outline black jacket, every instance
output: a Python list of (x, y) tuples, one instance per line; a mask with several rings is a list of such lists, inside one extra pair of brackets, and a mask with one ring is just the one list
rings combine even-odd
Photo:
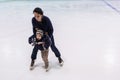
[[(40, 50), (48, 49), (51, 44), (51, 40), (50, 39), (47, 35), (43, 35), (43, 37), (39, 40), (36, 39), (35, 35), (31, 35), (33, 36), (30, 36), (28, 40), (29, 44), (33, 43), (35, 45), (33, 46), (38, 46)], [(39, 42), (44, 42), (44, 44), (39, 44), (41, 45), (36, 44)]]
[(43, 30), (43, 32), (47, 33), (45, 32), (47, 32), (50, 38), (51, 36), (52, 38), (53, 32), (53, 27), (51, 22), (49, 18), (45, 16), (42, 17), (42, 22), (38, 22), (35, 18), (34, 16), (32, 19), (33, 30), (34, 36), (36, 32), (35, 28), (37, 28)]

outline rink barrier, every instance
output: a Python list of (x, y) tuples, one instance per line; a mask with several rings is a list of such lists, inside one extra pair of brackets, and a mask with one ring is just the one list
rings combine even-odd
[(105, 0), (103, 0), (105, 4), (115, 11), (120, 15), (120, 11), (115, 7), (111, 4), (109, 3)]

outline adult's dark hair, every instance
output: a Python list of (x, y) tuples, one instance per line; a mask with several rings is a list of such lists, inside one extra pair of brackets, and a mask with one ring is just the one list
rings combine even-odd
[(37, 7), (33, 10), (33, 14), (35, 12), (39, 14), (43, 15), (43, 12), (41, 8)]

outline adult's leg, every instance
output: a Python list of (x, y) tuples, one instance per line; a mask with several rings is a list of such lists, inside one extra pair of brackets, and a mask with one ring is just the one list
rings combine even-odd
[(60, 57), (61, 55), (59, 51), (55, 45), (54, 38), (52, 35), (51, 40), (52, 43), (51, 44), (51, 49), (54, 53), (56, 57)]
[(54, 40), (54, 37), (52, 35), (51, 40), (52, 43), (51, 44), (51, 49), (54, 53), (56, 56), (57, 57), (58, 57), (59, 64), (60, 63), (64, 62), (63, 61), (61, 57), (61, 55), (58, 49), (56, 48)]

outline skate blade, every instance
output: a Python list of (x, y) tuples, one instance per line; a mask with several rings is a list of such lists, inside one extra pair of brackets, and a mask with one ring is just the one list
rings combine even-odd
[(64, 64), (64, 62), (61, 62), (60, 64), (61, 68)]
[(48, 72), (49, 70), (49, 68), (48, 68), (44, 71)]
[(30, 70), (33, 70), (34, 68), (35, 67), (30, 67)]

